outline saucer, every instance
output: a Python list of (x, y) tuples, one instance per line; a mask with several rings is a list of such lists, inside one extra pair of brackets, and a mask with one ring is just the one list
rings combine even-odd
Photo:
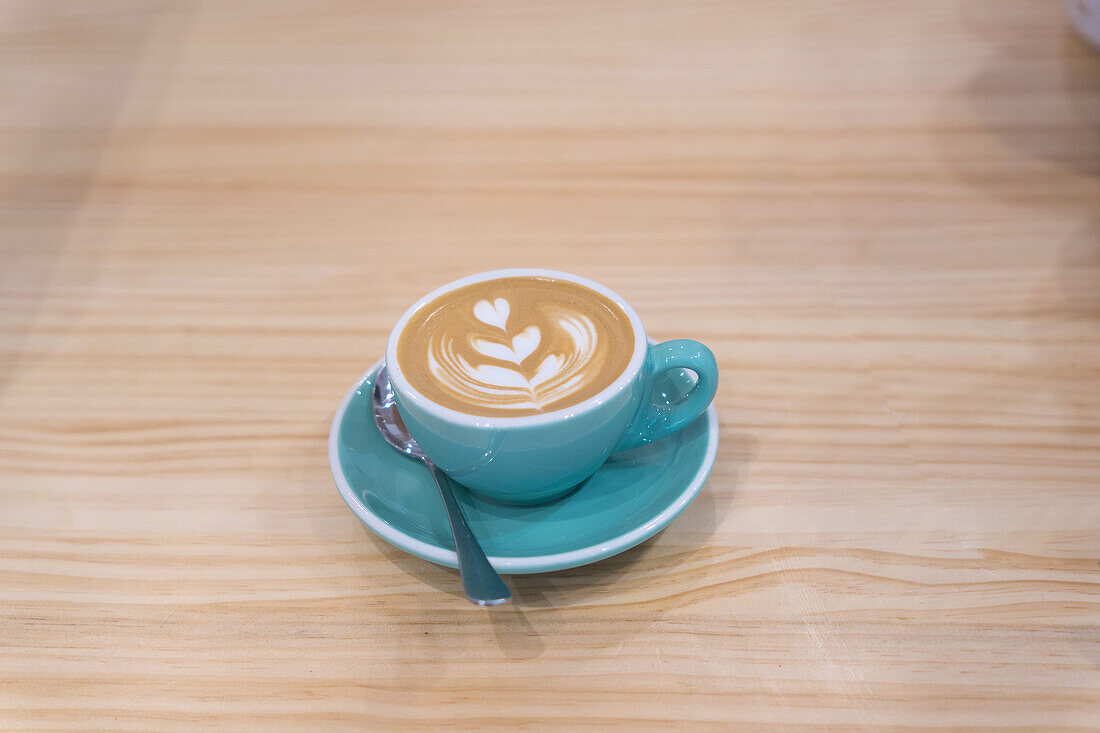
[[(566, 497), (538, 506), (510, 506), (483, 499), (455, 484), (455, 493), (471, 528), (494, 568), (505, 574), (525, 574), (560, 570), (588, 564), (623, 552), (660, 532), (691, 503), (700, 491), (714, 463), (718, 439), (718, 421), (714, 405), (687, 427), (652, 444), (613, 455), (597, 472)], [(329, 438), (330, 467), (342, 498), (355, 515), (378, 536), (405, 552), (444, 566), (458, 567), (442, 500), (431, 476), (422, 463), (399, 453), (384, 441), (373, 422), (371, 399), (372, 380), (382, 362), (375, 364), (349, 391), (334, 417)]]

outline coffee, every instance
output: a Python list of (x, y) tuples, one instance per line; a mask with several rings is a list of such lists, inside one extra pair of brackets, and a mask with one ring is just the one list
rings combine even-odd
[(635, 335), (629, 317), (609, 298), (581, 284), (545, 276), (516, 276), (478, 282), (444, 293), (412, 314), (398, 337), (396, 359), (410, 385), (434, 403), (470, 415), (519, 417), (545, 413), (578, 404), (602, 391), (626, 370), (635, 348)]

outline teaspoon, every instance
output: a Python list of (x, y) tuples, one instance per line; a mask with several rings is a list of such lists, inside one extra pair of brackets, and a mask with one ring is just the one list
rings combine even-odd
[(407, 429), (398, 413), (393, 389), (384, 365), (376, 375), (372, 392), (373, 414), (376, 425), (387, 443), (407, 455), (422, 460), (430, 471), (440, 491), (454, 543), (461, 578), (466, 594), (470, 601), (480, 606), (493, 606), (508, 602), (512, 595), (497, 572), (491, 566), (468, 525), (452, 490), (449, 477), (428, 458)]

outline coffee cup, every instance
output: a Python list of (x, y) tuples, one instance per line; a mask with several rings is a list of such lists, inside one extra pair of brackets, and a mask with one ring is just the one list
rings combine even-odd
[[(717, 389), (718, 369), (712, 352), (701, 343), (684, 339), (650, 344), (638, 313), (616, 293), (586, 278), (545, 269), (509, 269), (476, 274), (442, 286), (417, 301), (398, 321), (387, 342), (386, 363), (402, 420), (427, 456), (454, 480), (481, 495), (506, 504), (536, 504), (559, 498), (593, 474), (614, 453), (647, 444), (687, 426), (707, 409)], [(660, 386), (671, 377), (685, 384), (685, 370), (695, 373), (694, 384), (681, 399), (669, 405)]]

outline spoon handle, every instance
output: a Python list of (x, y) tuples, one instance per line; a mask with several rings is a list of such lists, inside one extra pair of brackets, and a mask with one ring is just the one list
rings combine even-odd
[(512, 594), (499, 575), (492, 567), (470, 529), (452, 490), (449, 477), (431, 461), (425, 458), (424, 461), (432, 473), (440, 492), (449, 522), (457, 556), (460, 574), (466, 594), (470, 601), (480, 606), (493, 606), (508, 602), (511, 598)]

